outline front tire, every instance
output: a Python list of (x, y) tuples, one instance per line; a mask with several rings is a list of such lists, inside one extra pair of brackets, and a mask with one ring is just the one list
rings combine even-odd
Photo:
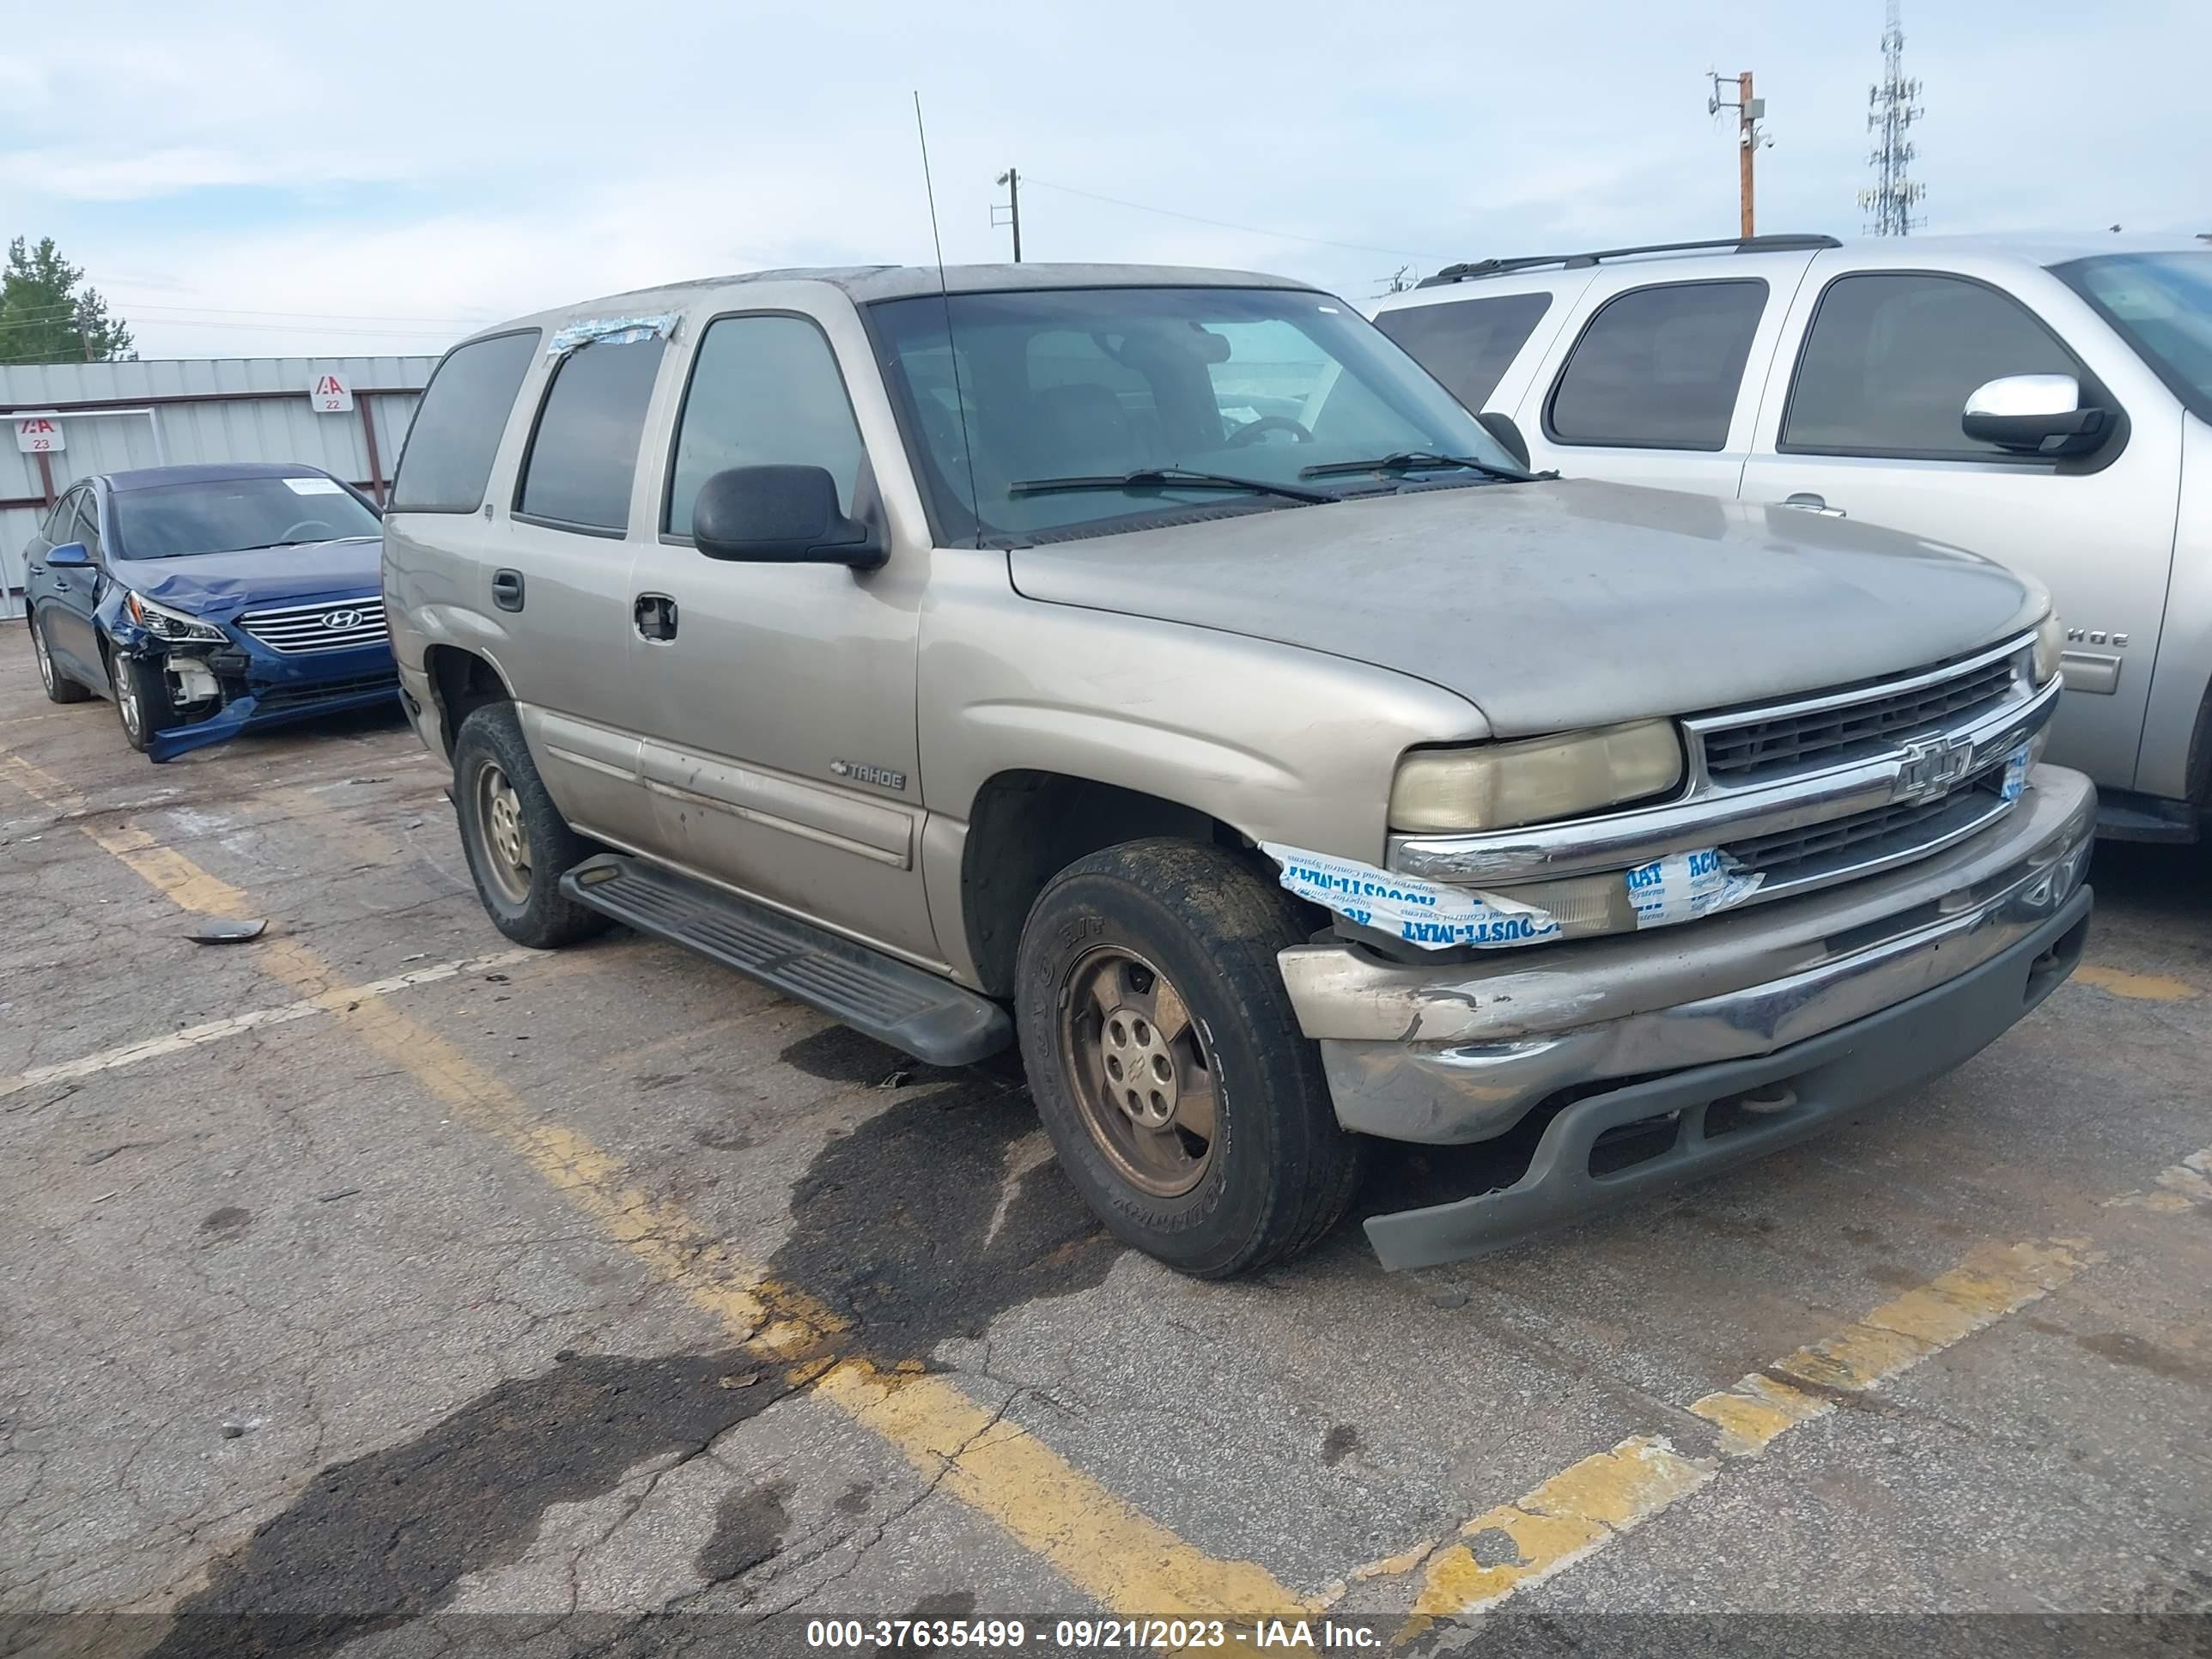
[(542, 783), (512, 704), (504, 702), (480, 707), (465, 719), (454, 744), (454, 802), (465, 851), (481, 902), (500, 931), (520, 945), (541, 949), (558, 948), (605, 931), (610, 919), (562, 894), (558, 884), (566, 871), (600, 849), (569, 828)]
[(1250, 1271), (1307, 1246), (1340, 1219), (1357, 1184), (1363, 1143), (1338, 1127), (1316, 1045), (1300, 1032), (1275, 957), (1310, 932), (1294, 900), (1243, 862), (1218, 848), (1165, 839), (1127, 843), (1082, 859), (1052, 879), (1031, 910), (1019, 946), (1017, 997), (1021, 1045), (1034, 1097), (1060, 1163), (1084, 1198), (1118, 1237), (1185, 1273), (1214, 1279)]
[(160, 665), (109, 652), (106, 656), (112, 692), (126, 741), (136, 752), (145, 753), (152, 736), (178, 723), (170, 699), (166, 672)]
[(35, 658), (44, 690), (49, 701), (58, 704), (71, 704), (84, 702), (92, 695), (88, 689), (63, 673), (52, 660), (43, 622), (33, 610), (29, 623)]

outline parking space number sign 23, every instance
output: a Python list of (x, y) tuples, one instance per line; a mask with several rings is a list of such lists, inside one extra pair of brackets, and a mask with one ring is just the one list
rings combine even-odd
[(26, 454), (59, 453), (66, 449), (61, 421), (52, 414), (29, 414), (15, 416), (14, 422), (18, 450)]
[(319, 413), (350, 413), (355, 406), (351, 388), (344, 377), (334, 372), (325, 372), (318, 374), (312, 382), (309, 394), (313, 409)]

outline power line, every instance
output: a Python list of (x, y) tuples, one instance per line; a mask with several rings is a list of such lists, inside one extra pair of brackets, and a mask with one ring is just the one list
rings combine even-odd
[(1399, 248), (1376, 246), (1274, 230), (1211, 218), (1054, 183), (1027, 175), (1024, 181), (1035, 188), (1043, 188), (1096, 201), (1185, 221), (1267, 237), (1350, 250), (1431, 260), (1440, 256)]

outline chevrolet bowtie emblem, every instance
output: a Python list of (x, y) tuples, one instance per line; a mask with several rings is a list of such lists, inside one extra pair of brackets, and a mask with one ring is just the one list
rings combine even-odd
[(1974, 743), (1968, 736), (1910, 739), (1904, 745), (1905, 756), (1893, 786), (1893, 798), (1901, 802), (1942, 796), (1967, 775), (1974, 756)]

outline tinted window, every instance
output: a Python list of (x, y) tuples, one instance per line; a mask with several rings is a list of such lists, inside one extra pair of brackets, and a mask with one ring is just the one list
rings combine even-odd
[(1587, 327), (1565, 367), (1547, 412), (1547, 431), (1557, 441), (1589, 445), (1719, 450), (1724, 444), (1752, 340), (1767, 296), (1765, 282), (1740, 280), (1657, 287), (1626, 293), (1607, 303)]
[(481, 505), (494, 459), (522, 380), (538, 345), (539, 333), (531, 331), (471, 343), (452, 352), (438, 368), (416, 412), (392, 491), (390, 507), (395, 511), (474, 512)]
[(1840, 277), (1822, 294), (1799, 364), (1780, 439), (1784, 448), (1928, 454), (1997, 455), (2002, 451), (1967, 439), (1960, 428), (1964, 404), (1978, 386), (2001, 376), (2040, 373), (2082, 374), (2076, 362), (2022, 305), (1994, 289), (1962, 279), (1932, 275), (1884, 274)]
[(195, 482), (117, 491), (109, 499), (109, 520), (118, 556), (137, 560), (185, 557), (211, 553), (268, 549), (273, 560), (289, 546), (378, 537), (380, 526), (373, 510), (337, 481), (325, 475), (304, 473), (289, 477), (264, 476)]
[(82, 543), (93, 556), (100, 557), (103, 552), (103, 543), (93, 489), (87, 488), (78, 492), (76, 500), (76, 514), (70, 535), (63, 539), (75, 539)]
[(64, 544), (70, 539), (70, 528), (73, 522), (75, 511), (75, 494), (66, 490), (44, 516), (39, 533), (43, 539), (54, 545)]
[(588, 343), (574, 349), (556, 367), (524, 464), (517, 511), (566, 524), (618, 531), (626, 527), (632, 483), (646, 412), (664, 349), (661, 338), (634, 342)]
[(1380, 313), (1375, 324), (1425, 367), (1470, 410), (1480, 411), (1514, 356), (1550, 307), (1553, 296), (1543, 292), (1419, 306)]
[(787, 315), (724, 318), (708, 327), (697, 352), (678, 433), (664, 526), (673, 535), (690, 535), (693, 508), (700, 487), (712, 474), (732, 466), (777, 464), (812, 465), (826, 467), (836, 482), (841, 506), (849, 514), (862, 455), (861, 441), (842, 380), (826, 340), (813, 323)]

